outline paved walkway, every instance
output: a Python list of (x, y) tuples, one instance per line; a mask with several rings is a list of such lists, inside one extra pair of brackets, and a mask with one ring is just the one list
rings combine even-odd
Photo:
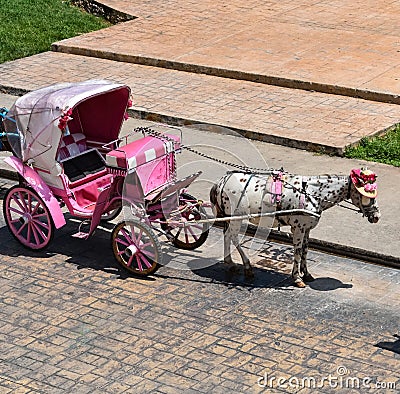
[[(73, 220), (58, 231), (46, 252), (30, 253), (13, 240), (0, 216), (0, 284), (1, 288), (0, 333), (0, 393), (58, 394), (65, 393), (149, 393), (153, 394), (248, 393), (380, 393), (384, 394), (397, 393), (400, 387), (399, 363), (400, 359), (398, 312), (400, 305), (400, 271), (313, 252), (309, 254), (310, 270), (319, 278), (306, 289), (293, 288), (288, 277), (291, 264), (291, 248), (268, 243), (263, 246), (253, 282), (246, 282), (241, 275), (229, 275), (221, 263), (221, 243), (215, 241), (219, 235), (213, 230), (207, 244), (195, 251), (176, 250), (163, 244), (165, 261), (192, 264), (196, 261), (209, 262), (208, 268), (191, 271), (162, 267), (151, 280), (138, 280), (121, 271), (114, 261), (109, 242), (110, 226), (103, 226), (87, 241), (70, 237), (79, 224)], [(0, 183), (0, 200), (10, 184)]]
[[(127, 83), (132, 87), (134, 98), (134, 113), (138, 116), (178, 123), (197, 123), (231, 128), (250, 138), (306, 149), (341, 153), (345, 146), (358, 142), (362, 137), (377, 134), (400, 121), (400, 106), (379, 100), (397, 102), (400, 89), (398, 74), (400, 61), (398, 25), (395, 21), (399, 6), (396, 2), (382, 1), (374, 2), (365, 7), (364, 2), (352, 3), (352, 10), (344, 0), (333, 2), (253, 2), (244, 4), (233, 0), (229, 5), (212, 2), (190, 2), (181, 0), (152, 2), (103, 1), (108, 5), (136, 16), (135, 20), (54, 44), (53, 49), (67, 53), (49, 52), (0, 65), (0, 89), (7, 92), (29, 90), (60, 81), (74, 81), (92, 78), (106, 78)], [(366, 100), (347, 96), (364, 96)]]

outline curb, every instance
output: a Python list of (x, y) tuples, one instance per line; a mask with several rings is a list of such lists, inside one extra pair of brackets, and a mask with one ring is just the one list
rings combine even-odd
[(323, 153), (325, 154), (344, 157), (345, 147), (338, 147), (332, 146), (290, 138), (268, 134), (260, 133), (256, 131), (236, 128), (228, 125), (214, 123), (203, 123), (199, 121), (184, 118), (136, 109), (130, 108), (127, 112), (132, 118), (155, 122), (168, 124), (174, 126), (192, 126), (201, 127), (205, 130), (218, 134), (224, 134), (220, 129), (225, 129), (248, 139), (255, 140), (282, 146), (305, 150), (310, 152)]
[(71, 46), (65, 45), (61, 41), (52, 44), (50, 49), (54, 52), (99, 58), (109, 60), (121, 62), (168, 69), (172, 69), (178, 71), (202, 74), (231, 79), (240, 80), (287, 88), (337, 95), (379, 102), (394, 104), (400, 104), (400, 96), (395, 94), (348, 87), (344, 86), (326, 84), (317, 82), (292, 79), (278, 76), (258, 74), (235, 70), (225, 69), (210, 66), (206, 66), (169, 60), (142, 56), (138, 55), (121, 54)]
[[(350, 258), (373, 264), (400, 269), (400, 258), (366, 250), (360, 248), (352, 247), (313, 238), (310, 238), (309, 243), (309, 248), (318, 251), (342, 257)], [(250, 225), (245, 230), (246, 234), (254, 237), (257, 233), (257, 238), (263, 239), (285, 244), (292, 244), (292, 236), (287, 232), (272, 230), (268, 232), (262, 229), (256, 229), (254, 226)], [(15, 171), (4, 168), (0, 168), (0, 178), (5, 178), (11, 180), (18, 180), (18, 175)], [(222, 228), (222, 225), (214, 224), (217, 227)]]

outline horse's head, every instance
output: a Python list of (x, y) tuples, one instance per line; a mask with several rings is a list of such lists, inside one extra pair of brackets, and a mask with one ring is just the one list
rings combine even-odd
[(350, 191), (350, 197), (353, 204), (359, 208), (361, 213), (368, 218), (369, 223), (377, 223), (381, 215), (378, 204), (376, 200), (377, 194), (376, 174), (369, 170), (365, 169), (352, 169), (350, 176), (351, 180)]

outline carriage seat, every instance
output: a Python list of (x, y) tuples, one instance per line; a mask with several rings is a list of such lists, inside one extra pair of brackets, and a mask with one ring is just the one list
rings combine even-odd
[(85, 135), (81, 133), (73, 133), (62, 138), (58, 153), (57, 159), (61, 163), (64, 170), (64, 174), (68, 177), (69, 181), (73, 183), (81, 179), (83, 184), (91, 179), (87, 176), (97, 174), (93, 177), (101, 176), (105, 169), (105, 165), (104, 160), (100, 153), (94, 148), (88, 148)]
[(63, 136), (58, 152), (58, 161), (60, 161), (77, 155), (87, 150), (86, 138), (84, 134), (80, 133), (74, 133), (69, 135)]

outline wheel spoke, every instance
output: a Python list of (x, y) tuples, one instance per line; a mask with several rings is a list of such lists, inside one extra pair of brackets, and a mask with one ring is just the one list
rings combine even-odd
[(123, 245), (124, 246), (128, 246), (131, 244), (127, 242), (118, 237), (115, 239), (116, 242)]
[[(30, 228), (35, 240), (36, 245), (40, 245), (39, 234), (41, 235), (43, 240), (45, 239), (44, 235), (40, 233), (33, 222), (30, 222), (29, 224), (29, 228)], [(28, 239), (28, 242), (30, 242), (30, 236)]]
[(38, 200), (36, 205), (31, 212), (32, 217), (33, 216), (37, 214), (35, 213), (39, 210), (38, 209), (41, 205), (41, 204)]
[(175, 236), (175, 238), (179, 238), (179, 236), (182, 230), (182, 227), (180, 227), (177, 232)]
[(141, 260), (140, 255), (135, 255), (135, 257), (139, 271), (143, 271), (143, 267), (141, 263)]
[(47, 230), (49, 229), (49, 225), (45, 222), (39, 221), (41, 220), (36, 220), (36, 218), (33, 218), (32, 221), (36, 226), (40, 226)]
[(17, 230), (16, 235), (20, 235), (20, 234), (25, 227), (26, 227), (27, 223), (23, 223), (21, 227)]
[(148, 256), (154, 260), (156, 256), (154, 252), (153, 251), (145, 250), (141, 250), (141, 253), (146, 256)]
[(152, 264), (142, 255), (137, 256), (140, 258), (138, 259), (144, 262), (144, 264), (148, 267), (146, 268), (151, 268)]
[(128, 245), (132, 243), (133, 241), (131, 237), (124, 228), (120, 228), (122, 229), (120, 230), (122, 234), (125, 238), (128, 243)]
[(190, 225), (189, 227), (187, 227), (188, 232), (190, 232), (190, 233), (196, 242), (199, 238), (199, 236), (195, 233), (191, 227)]
[(21, 190), (19, 193), (19, 198), (23, 206), (23, 209), (26, 211), (24, 212), (28, 212), (28, 207), (24, 197), (22, 194)]
[(127, 263), (127, 266), (130, 267), (131, 267), (132, 262), (135, 256), (133, 255), (131, 255)]
[(19, 206), (23, 213), (27, 212), (26, 211), (25, 207), (23, 205), (18, 197), (15, 194), (11, 196), (11, 199)]
[[(36, 233), (41, 236), (42, 240), (45, 241), (47, 237), (46, 233), (42, 231), (38, 225), (35, 221), (33, 221), (31, 222), (33, 227), (34, 233)], [(50, 228), (43, 223), (39, 222), (39, 224), (40, 224), (47, 230)]]
[(9, 207), (9, 211), (19, 214), (20, 215), (22, 215), (26, 212), (20, 211), (17, 209), (13, 207)]

